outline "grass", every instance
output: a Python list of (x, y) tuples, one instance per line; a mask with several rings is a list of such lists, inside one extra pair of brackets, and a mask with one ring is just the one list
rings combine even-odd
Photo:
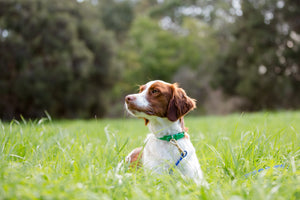
[[(98, 120), (52, 121), (48, 119), (33, 122), (24, 120), (21, 122), (13, 121), (9, 123), (0, 122), (0, 199), (236, 199), (300, 199), (300, 112), (261, 113), (234, 115), (223, 117), (187, 117), (185, 121), (197, 152), (200, 163), (206, 179), (210, 183), (210, 188), (201, 188), (189, 180), (182, 179), (176, 172), (173, 176), (165, 175), (156, 175), (144, 170), (132, 171), (125, 168), (118, 169), (118, 163), (134, 148), (142, 145), (148, 130), (144, 125), (142, 120), (125, 118), (116, 120)], [(265, 167), (272, 168), (247, 177), (246, 174)], [(273, 168), (273, 165), (284, 164), (285, 168)]]

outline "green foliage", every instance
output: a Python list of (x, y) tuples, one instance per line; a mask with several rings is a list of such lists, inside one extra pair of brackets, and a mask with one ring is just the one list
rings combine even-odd
[(204, 69), (204, 68), (208, 69), (214, 64), (216, 56), (219, 52), (219, 46), (217, 42), (216, 33), (210, 26), (204, 22), (191, 18), (184, 18), (183, 20), (182, 27), (186, 33), (185, 38), (184, 36), (181, 48), (182, 52), (184, 52), (183, 65), (187, 66), (190, 68), (195, 69), (200, 68)]
[(124, 35), (130, 28), (134, 15), (132, 2), (131, 4), (130, 1), (118, 1), (104, 0), (102, 1), (101, 2), (101, 10), (100, 8), (101, 16), (102, 20), (106, 28), (115, 32), (120, 40), (124, 39)]
[(126, 69), (124, 75), (126, 82), (132, 85), (138, 83), (143, 84), (146, 80), (161, 79), (167, 81), (172, 81), (175, 73), (181, 68), (188, 68), (196, 70), (199, 69), (209, 68), (212, 63), (214, 63), (214, 59), (219, 50), (219, 46), (214, 38), (214, 31), (204, 23), (202, 23), (190, 18), (184, 18), (182, 28), (173, 29), (169, 28), (163, 29), (163, 27), (155, 21), (147, 17), (140, 17), (133, 23), (128, 40), (121, 55), (125, 62)]
[[(204, 175), (210, 186), (209, 188), (202, 188), (191, 181), (183, 178), (175, 172), (174, 175), (156, 175), (142, 169), (135, 171), (131, 171), (126, 168), (119, 168), (119, 164), (132, 149), (142, 145), (148, 131), (141, 119), (134, 119), (75, 121), (51, 121), (51, 118), (34, 121), (13, 121), (9, 123), (0, 123), (0, 159), (0, 195), (2, 199), (150, 199), (283, 199), (299, 199), (300, 191), (299, 179), (300, 165), (299, 159), (300, 153), (300, 135), (299, 112), (282, 112), (278, 113), (260, 113), (226, 116), (228, 117), (194, 117), (184, 119), (197, 153)], [(246, 178), (245, 174), (268, 166), (271, 167), (278, 164), (283, 164), (289, 168), (272, 168)]]
[(180, 50), (180, 37), (177, 37), (172, 33), (165, 30), (161, 29), (156, 21), (154, 21), (147, 17), (138, 18), (133, 24), (132, 28), (129, 34), (128, 45), (128, 49), (132, 51), (127, 52), (126, 49), (123, 56), (126, 61), (127, 70), (129, 74), (128, 76), (133, 78), (137, 78), (136, 82), (139, 83), (143, 82), (146, 80), (155, 79), (170, 80), (172, 75), (176, 70), (179, 66), (182, 58)]
[[(242, 7), (243, 15), (236, 18), (236, 22), (231, 27), (233, 39), (229, 44), (229, 48), (224, 56), (224, 62), (222, 62), (216, 72), (217, 78), (215, 82), (219, 82), (220, 86), (229, 94), (237, 94), (249, 100), (249, 109), (255, 109), (285, 107), (296, 107), (300, 101), (298, 93), (300, 91), (299, 84), (299, 56), (293, 56), (299, 54), (300, 42), (292, 39), (291, 34), (296, 31), (296, 27), (287, 26), (281, 16), (286, 16), (290, 9), (290, 5), (288, 4), (282, 8), (276, 6), (277, 1), (270, 0), (263, 3), (259, 3), (250, 1), (242, 1)], [(284, 30), (284, 26), (286, 26), (286, 30)]]
[(96, 9), (88, 3), (79, 4), (75, 1), (62, 2), (58, 0), (52, 1), (0, 1), (0, 31), (7, 31), (7, 36), (1, 37), (0, 60), (0, 89), (1, 93), (0, 118), (9, 118), (18, 117), (21, 113), (26, 117), (35, 117), (44, 115), (44, 110), (48, 110), (53, 116), (66, 117), (86, 117), (92, 115), (104, 116), (106, 109), (106, 103), (108, 95), (104, 95), (117, 79), (115, 56), (115, 44), (113, 36), (103, 28)]

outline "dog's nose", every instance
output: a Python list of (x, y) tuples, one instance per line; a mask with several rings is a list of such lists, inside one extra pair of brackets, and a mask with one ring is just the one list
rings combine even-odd
[(128, 103), (133, 101), (137, 98), (135, 96), (131, 95), (127, 95), (125, 98), (126, 103)]

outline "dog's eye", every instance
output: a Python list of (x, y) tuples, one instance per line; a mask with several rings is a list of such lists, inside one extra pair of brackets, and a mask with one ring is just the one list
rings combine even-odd
[(160, 91), (156, 89), (154, 89), (150, 92), (153, 94), (158, 93)]

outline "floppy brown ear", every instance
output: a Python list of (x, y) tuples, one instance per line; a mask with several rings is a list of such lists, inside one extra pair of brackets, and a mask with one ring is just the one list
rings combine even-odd
[(166, 115), (169, 120), (171, 121), (175, 121), (182, 117), (190, 111), (196, 108), (196, 100), (189, 97), (188, 97), (183, 89), (177, 87), (177, 84), (173, 84), (172, 87), (172, 91), (173, 93), (171, 98), (169, 102), (167, 113)]

